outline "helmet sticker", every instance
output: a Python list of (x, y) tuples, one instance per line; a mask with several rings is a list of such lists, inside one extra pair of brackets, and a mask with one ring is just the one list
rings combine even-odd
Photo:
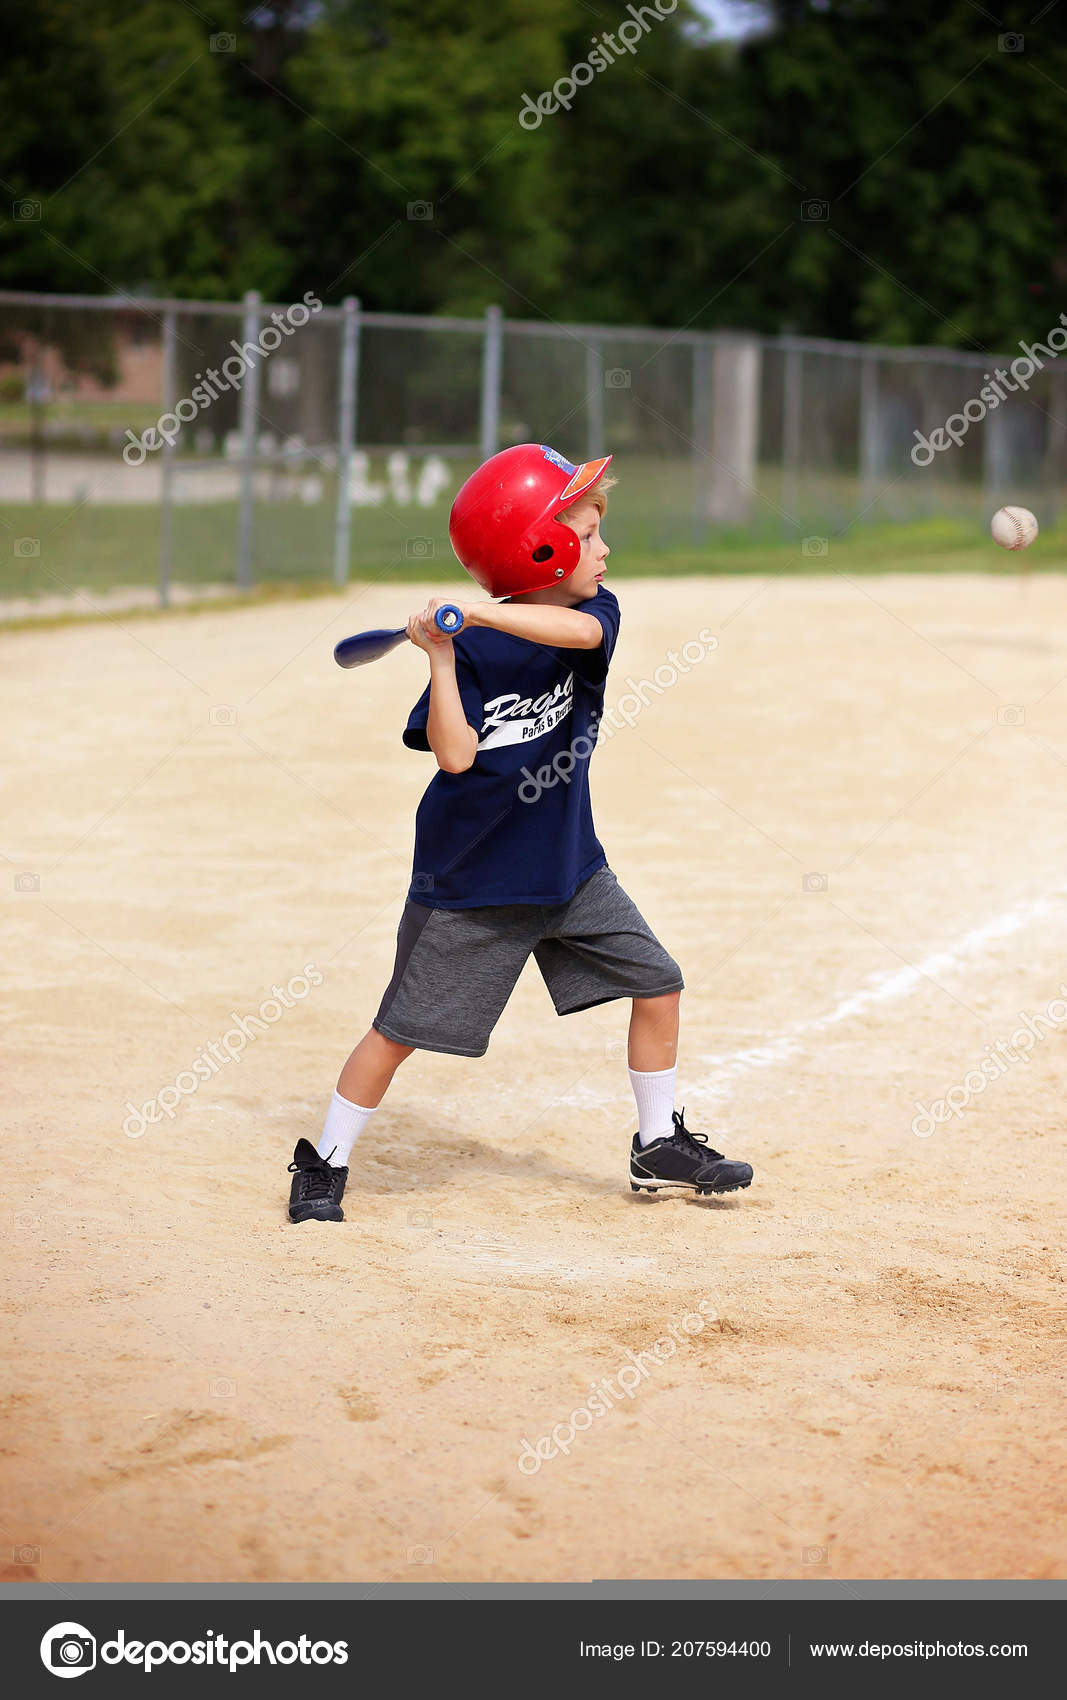
[(578, 470), (577, 466), (569, 462), (560, 453), (545, 445), (540, 445), (541, 451), (545, 458), (562, 470), (572, 475)]

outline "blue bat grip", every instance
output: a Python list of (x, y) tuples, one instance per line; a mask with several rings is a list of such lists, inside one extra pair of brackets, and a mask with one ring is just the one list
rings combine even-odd
[(435, 612), (435, 622), (439, 630), (450, 635), (454, 635), (460, 631), (465, 623), (461, 610), (453, 605), (445, 604)]

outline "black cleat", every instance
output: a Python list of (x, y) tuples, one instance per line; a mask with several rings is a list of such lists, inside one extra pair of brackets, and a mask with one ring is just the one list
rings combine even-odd
[(754, 1175), (749, 1163), (730, 1161), (709, 1146), (706, 1135), (690, 1133), (684, 1126), (684, 1111), (672, 1111), (674, 1130), (671, 1135), (662, 1137), (643, 1147), (635, 1133), (630, 1156), (630, 1178), (632, 1190), (636, 1192), (690, 1188), (699, 1194), (725, 1193), (748, 1187)]
[(348, 1167), (332, 1167), (328, 1161), (319, 1156), (314, 1146), (306, 1138), (299, 1138), (295, 1149), (293, 1162), (287, 1167), (294, 1176), (291, 1186), (288, 1217), (295, 1223), (311, 1219), (323, 1221), (344, 1221), (344, 1214), (340, 1203), (349, 1173)]

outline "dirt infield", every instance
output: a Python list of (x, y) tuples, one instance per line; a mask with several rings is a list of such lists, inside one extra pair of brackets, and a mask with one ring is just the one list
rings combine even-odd
[[(4, 780), (7, 1246), (2, 1579), (58, 1581), (588, 1580), (593, 1578), (1060, 1577), (1067, 1575), (1063, 1285), (1067, 918), (1063, 796), (1067, 758), (1067, 579), (827, 577), (622, 583), (624, 624), (607, 696), (646, 698), (593, 759), (593, 804), (612, 867), (686, 971), (679, 1095), (690, 1123), (757, 1169), (749, 1192), (710, 1201), (634, 1198), (625, 1177), (632, 1112), (621, 1003), (558, 1021), (530, 966), (482, 1062), (419, 1053), (405, 1065), (353, 1164), (344, 1226), (286, 1223), (287, 1165), (298, 1134), (316, 1140), (336, 1073), (387, 981), (409, 865), (412, 815), (432, 761), (402, 749), (399, 733), (426, 666), (408, 649), (357, 675), (332, 667), (330, 646), (351, 629), (399, 622), (426, 594), (400, 586), (242, 611), (0, 637), (8, 741)], [(704, 627), (718, 648), (657, 692), (655, 673)], [(169, 1086), (174, 1118), (140, 1126), (139, 1110)], [(193, 1063), (230, 1034), (214, 1068)]]

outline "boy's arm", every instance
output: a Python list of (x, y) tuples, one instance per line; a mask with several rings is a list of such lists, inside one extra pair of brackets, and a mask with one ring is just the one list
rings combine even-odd
[(465, 624), (482, 626), (553, 648), (597, 649), (603, 641), (604, 631), (600, 621), (593, 616), (577, 610), (549, 604), (507, 604), (488, 601), (463, 605)]
[(433, 620), (433, 611), (439, 604), (436, 600), (426, 609), (410, 617), (406, 627), (408, 638), (427, 654), (430, 672), (429, 697), (425, 736), (441, 770), (453, 773), (465, 772), (472, 764), (478, 749), (479, 734), (468, 720), (458, 686), (454, 646), (450, 637), (440, 631)]
[(430, 669), (430, 693), (426, 737), (441, 769), (454, 773), (466, 771), (473, 763), (478, 747), (478, 732), (468, 723), (457, 684), (454, 647), (449, 641), (428, 650)]

